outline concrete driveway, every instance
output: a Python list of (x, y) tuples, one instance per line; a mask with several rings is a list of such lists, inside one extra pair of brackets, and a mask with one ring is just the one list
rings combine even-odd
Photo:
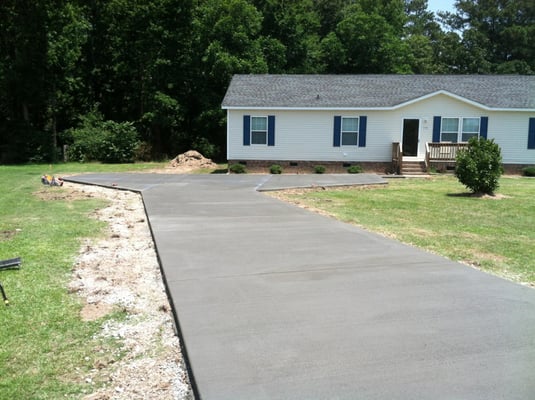
[(491, 276), (446, 259), (268, 197), (256, 190), (292, 186), (373, 183), (383, 183), (374, 175), (279, 176), (247, 175), (199, 175), (100, 174), (71, 177), (71, 181), (117, 187), (141, 191), (185, 347), (197, 397), (204, 400), (273, 399), (535, 399), (535, 290)]

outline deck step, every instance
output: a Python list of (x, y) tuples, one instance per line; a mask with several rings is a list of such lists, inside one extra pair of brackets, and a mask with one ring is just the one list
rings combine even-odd
[(404, 161), (403, 164), (402, 168), (401, 175), (420, 175), (427, 174), (427, 171), (424, 162), (412, 161)]

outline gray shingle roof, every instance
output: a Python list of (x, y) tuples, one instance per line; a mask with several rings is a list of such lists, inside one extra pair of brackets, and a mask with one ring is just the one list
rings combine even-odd
[(439, 91), (445, 91), (493, 109), (518, 109), (535, 110), (535, 76), (505, 75), (234, 75), (222, 104), (223, 108), (243, 107), (276, 108), (391, 108)]

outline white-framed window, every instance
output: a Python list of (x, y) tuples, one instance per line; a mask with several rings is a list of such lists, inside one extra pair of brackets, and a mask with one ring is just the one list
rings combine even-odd
[(459, 127), (459, 118), (442, 118), (441, 129), (441, 142), (457, 142)]
[(342, 117), (341, 126), (341, 146), (357, 146), (358, 144), (359, 121), (359, 117)]
[(480, 133), (480, 118), (478, 117), (455, 118), (448, 117), (442, 118), (441, 129), (441, 142), (451, 142), (455, 143), (460, 142), (467, 142), (472, 137), (478, 137)]
[(478, 137), (480, 132), (480, 118), (462, 118), (462, 133), (461, 142), (468, 142), (471, 137)]
[(251, 145), (267, 145), (268, 127), (268, 116), (251, 116)]

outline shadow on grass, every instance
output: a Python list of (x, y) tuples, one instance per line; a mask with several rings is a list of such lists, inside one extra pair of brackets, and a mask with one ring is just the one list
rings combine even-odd
[(469, 198), (495, 199), (496, 200), (508, 198), (510, 198), (510, 196), (503, 195), (494, 193), (495, 194), (488, 194), (479, 192), (477, 193), (467, 192), (463, 192), (461, 193), (448, 193), (447, 195), (448, 197)]
[(483, 194), (478, 194), (470, 192), (463, 192), (461, 193), (447, 193), (447, 196), (450, 197), (481, 197), (479, 196)]

